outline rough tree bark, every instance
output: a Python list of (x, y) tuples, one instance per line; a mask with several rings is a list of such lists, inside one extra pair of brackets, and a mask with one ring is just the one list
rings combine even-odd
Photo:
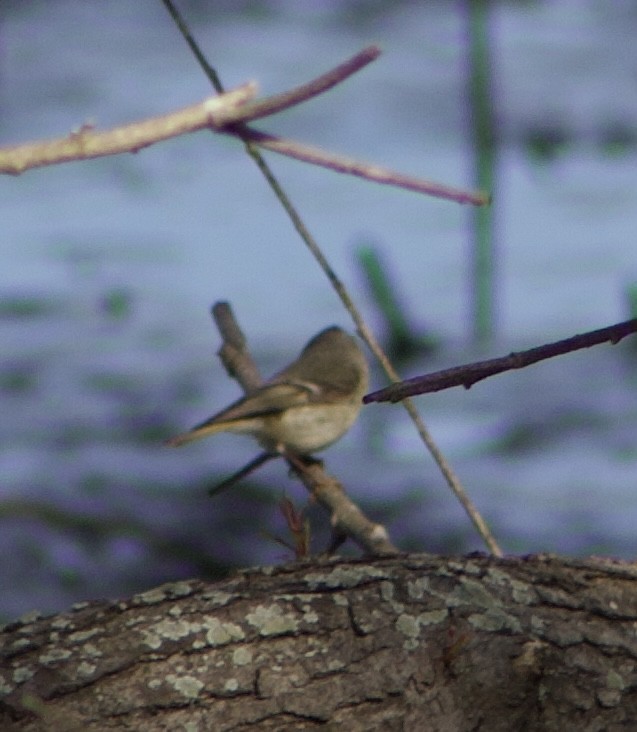
[(454, 559), (415, 555), (377, 559), (295, 564), (247, 571), (214, 585), (192, 580), (166, 585), (118, 603), (86, 603), (51, 618), (21, 618), (0, 633), (0, 729), (5, 730), (295, 730), (316, 728), (362, 730), (606, 730), (637, 729), (637, 566), (606, 560), (570, 560), (549, 556), (501, 559), (477, 555)]

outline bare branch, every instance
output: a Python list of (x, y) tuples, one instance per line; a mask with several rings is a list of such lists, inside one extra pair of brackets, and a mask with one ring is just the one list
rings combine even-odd
[(425, 194), (479, 206), (490, 203), (486, 193), (459, 190), (445, 185), (409, 176), (378, 166), (323, 151), (292, 140), (287, 140), (246, 127), (246, 122), (276, 113), (301, 103), (330, 89), (378, 57), (381, 52), (377, 46), (369, 46), (343, 63), (309, 82), (282, 93), (254, 102), (249, 102), (256, 95), (256, 83), (250, 83), (232, 91), (172, 113), (122, 126), (103, 132), (96, 132), (92, 125), (85, 124), (66, 137), (47, 141), (38, 141), (12, 147), (0, 148), (0, 173), (19, 174), (32, 168), (76, 160), (84, 160), (114, 154), (138, 151), (162, 140), (208, 128), (215, 132), (223, 132), (286, 156), (379, 183), (387, 184)]
[(225, 124), (250, 121), (272, 115), (310, 99), (334, 87), (379, 57), (381, 53), (380, 47), (372, 45), (365, 48), (346, 61), (307, 83), (294, 88), (288, 91), (246, 105), (240, 110), (230, 110)]
[(467, 389), (477, 382), (486, 378), (509, 370), (520, 369), (546, 359), (607, 342), (614, 345), (627, 336), (637, 332), (637, 318), (627, 321), (520, 352), (513, 352), (506, 356), (459, 366), (416, 377), (393, 384), (385, 388), (366, 395), (363, 400), (366, 403), (390, 401), (394, 403), (415, 395), (435, 392), (456, 386), (463, 386)]
[(0, 172), (17, 175), (29, 169), (64, 162), (89, 159), (126, 152), (135, 152), (163, 140), (207, 128), (216, 124), (215, 117), (223, 110), (235, 109), (257, 94), (257, 83), (251, 82), (222, 95), (208, 98), (202, 102), (162, 116), (132, 123), (102, 132), (95, 131), (92, 125), (84, 125), (66, 137), (47, 141), (39, 141), (12, 147), (0, 148)]
[(463, 204), (469, 203), (479, 207), (490, 203), (490, 195), (480, 191), (475, 192), (458, 189), (435, 182), (406, 175), (380, 166), (327, 152), (315, 147), (270, 135), (247, 127), (238, 132), (231, 128), (226, 131), (258, 145), (263, 148), (301, 161), (320, 166), (339, 172), (363, 178), (377, 183), (390, 185), (424, 194), (457, 202)]

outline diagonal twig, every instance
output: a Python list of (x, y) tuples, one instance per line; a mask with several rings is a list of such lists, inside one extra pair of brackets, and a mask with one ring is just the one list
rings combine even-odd
[(489, 196), (481, 192), (466, 191), (439, 183), (408, 175), (374, 164), (327, 152), (318, 148), (258, 131), (245, 126), (240, 132), (232, 129), (231, 134), (235, 134), (268, 150), (302, 161), (342, 173), (351, 175), (382, 184), (386, 184), (439, 198), (454, 201), (461, 204), (471, 204), (475, 206), (484, 206), (490, 202)]
[(389, 401), (394, 403), (412, 396), (439, 391), (456, 386), (463, 386), (468, 389), (477, 382), (508, 370), (520, 369), (546, 359), (607, 342), (614, 345), (628, 335), (637, 333), (637, 318), (617, 324), (523, 351), (511, 353), (507, 356), (467, 364), (408, 379), (391, 385), (383, 389), (365, 395), (363, 402), (368, 403)]
[[(330, 265), (322, 251), (310, 233), (287, 195), (251, 140), (245, 139), (246, 149), (272, 189), (302, 239), (332, 285), (355, 323), (359, 333), (379, 362), (392, 382), (399, 381), (399, 377), (354, 303), (347, 290)], [(430, 434), (412, 402), (406, 399), (403, 404), (414, 424), (423, 442), (441, 471), (448, 485), (463, 507), (481, 537), (490, 551), (497, 556), (502, 556), (502, 552), (498, 544), (478, 510), (467, 494), (458, 478)], [(179, 28), (202, 68), (218, 93), (223, 93), (223, 86), (214, 68), (210, 66), (171, 0), (162, 0)]]
[(208, 128), (215, 123), (215, 116), (222, 110), (234, 109), (256, 95), (257, 85), (252, 82), (219, 96), (209, 98), (199, 103), (168, 114), (136, 122), (104, 131), (96, 131), (93, 125), (87, 123), (66, 137), (49, 140), (32, 142), (10, 147), (0, 148), (0, 173), (18, 175), (29, 169), (71, 161), (84, 160), (126, 152), (136, 152), (155, 143), (180, 135)]
[(308, 100), (332, 88), (366, 66), (380, 56), (382, 50), (377, 46), (373, 45), (365, 48), (347, 60), (327, 72), (304, 84), (298, 86), (288, 91), (246, 104), (241, 110), (230, 110), (224, 123), (222, 115), (218, 118), (220, 124), (229, 124), (250, 121), (275, 114)]

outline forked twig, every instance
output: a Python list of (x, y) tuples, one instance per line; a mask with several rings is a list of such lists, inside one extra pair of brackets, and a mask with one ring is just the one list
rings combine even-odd
[(126, 152), (135, 152), (168, 138), (205, 129), (250, 140), (262, 147), (298, 160), (373, 181), (459, 202), (480, 205), (488, 203), (487, 194), (461, 190), (334, 154), (287, 139), (279, 138), (247, 127), (245, 122), (274, 114), (299, 104), (332, 88), (378, 57), (380, 50), (377, 46), (369, 46), (343, 63), (307, 83), (277, 95), (251, 102), (256, 93), (257, 86), (253, 81), (239, 88), (169, 114), (140, 121), (105, 131), (96, 131), (91, 123), (83, 125), (67, 137), (44, 141), (38, 141), (0, 149), (0, 173), (17, 175), (29, 169), (64, 162), (89, 159)]

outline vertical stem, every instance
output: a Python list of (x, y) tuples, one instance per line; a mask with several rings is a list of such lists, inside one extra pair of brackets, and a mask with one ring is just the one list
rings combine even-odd
[[(496, 157), (495, 126), (491, 85), (489, 18), (490, 0), (466, 0), (468, 8), (469, 54), (469, 90), (471, 129), (474, 157), (474, 178), (477, 185), (482, 189), (492, 193), (494, 188)], [(493, 232), (493, 217), (491, 207), (486, 206), (472, 209), (472, 247), (471, 298), (473, 339), (477, 343), (484, 343), (492, 337), (495, 329), (495, 254)]]

